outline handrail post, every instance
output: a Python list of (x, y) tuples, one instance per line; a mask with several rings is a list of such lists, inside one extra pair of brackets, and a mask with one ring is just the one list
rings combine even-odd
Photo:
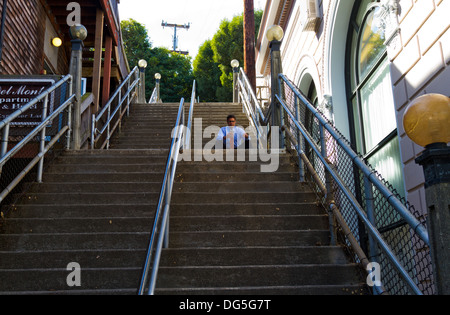
[[(299, 129), (298, 131), (297, 129), (296, 136), (297, 144), (297, 148), (299, 164), (299, 176), (300, 182), (305, 182), (305, 173), (304, 164), (301, 158), (301, 153), (303, 149), (302, 146), (302, 140)], [(296, 121), (300, 121), (300, 111), (298, 99), (296, 96), (294, 99), (295, 115)]]
[(108, 116), (107, 125), (108, 123), (107, 128), (107, 140), (106, 147), (107, 151), (109, 149), (110, 137), (110, 127), (111, 111), (111, 107), (109, 104), (108, 109), (107, 113), (108, 112), (107, 118)]
[[(335, 220), (333, 212), (331, 209), (331, 205), (335, 203), (332, 182), (332, 178), (330, 172), (324, 167), (325, 177), (325, 184), (327, 193), (326, 196), (326, 202), (329, 215), (329, 219), (330, 233), (331, 239), (330, 241), (331, 245), (336, 245), (336, 231)], [(321, 154), (324, 159), (328, 161), (327, 145), (324, 128), (320, 122), (319, 125), (320, 136), (321, 148)], [(330, 164), (331, 168), (333, 166)]]
[[(374, 210), (374, 202), (373, 204), (374, 199), (373, 195), (372, 186), (366, 175), (364, 177), (364, 185), (365, 201), (367, 217), (369, 221), (372, 225), (376, 227), (376, 222)], [(376, 243), (372, 235), (369, 233), (368, 237), (369, 243), (369, 258), (371, 263), (378, 263), (379, 253), (377, 249)], [(376, 295), (379, 291), (374, 285), (373, 292)]]
[(91, 149), (94, 150), (95, 148), (95, 138), (96, 122), (96, 118), (95, 114), (92, 115), (91, 130)]
[[(68, 106), (67, 121), (68, 127), (67, 138), (66, 149), (69, 150), (70, 148), (72, 132), (72, 116), (73, 106), (73, 102), (70, 102), (72, 103)], [(70, 77), (68, 81), (68, 95), (69, 97), (73, 95), (73, 77)]]
[(4, 126), (2, 134), (2, 138), (1, 149), (0, 158), (3, 158), (6, 154), (8, 145), (9, 137), (10, 123), (9, 123)]
[[(37, 182), (40, 183), (42, 182), (43, 172), (44, 157), (43, 153), (45, 149), (46, 128), (45, 125), (42, 129), (40, 137), (40, 144), (39, 153), (43, 155), (42, 156), (39, 161), (37, 175)], [(45, 97), (44, 102), (42, 113), (42, 120), (40, 121), (44, 122), (45, 121), (47, 117), (48, 99), (48, 93)]]

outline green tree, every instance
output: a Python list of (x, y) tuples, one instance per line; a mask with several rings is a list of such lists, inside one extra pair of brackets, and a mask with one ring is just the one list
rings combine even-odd
[(124, 46), (127, 57), (129, 63), (131, 68), (133, 68), (137, 65), (139, 60), (147, 57), (149, 52), (152, 47), (147, 31), (145, 26), (133, 19), (129, 19), (121, 22), (121, 27)]
[(191, 62), (191, 58), (177, 53), (173, 53), (164, 48), (152, 48), (146, 27), (135, 20), (131, 19), (121, 22), (122, 33), (125, 50), (130, 67), (133, 68), (137, 65), (139, 60), (143, 59), (147, 61), (148, 65), (145, 71), (146, 89), (146, 100), (149, 99), (155, 86), (155, 81), (154, 76), (156, 72), (162, 74), (160, 92), (161, 99), (165, 102), (179, 102), (182, 97), (189, 100), (191, 95), (192, 85), (194, 79)]
[(148, 60), (148, 66), (146, 70), (150, 78), (149, 87), (150, 87), (149, 91), (152, 92), (155, 85), (154, 74), (159, 73), (162, 75), (160, 88), (161, 98), (164, 102), (179, 102), (182, 97), (186, 100), (190, 100), (194, 76), (192, 71), (191, 58), (182, 54), (174, 53), (165, 48), (153, 48), (150, 52), (150, 57)]
[(193, 65), (194, 69), (194, 75), (196, 79), (197, 87), (197, 92), (203, 102), (214, 102), (217, 100), (216, 93), (217, 88), (221, 83), (220, 81), (221, 71), (218, 63), (214, 61), (214, 53), (211, 44), (211, 40), (206, 40), (199, 49), (197, 57), (194, 61)]
[[(213, 37), (210, 44), (213, 52), (213, 61), (220, 71), (220, 82), (210, 88), (215, 88), (215, 93), (216, 101), (230, 101), (232, 98), (232, 91), (233, 75), (230, 63), (232, 59), (238, 59), (242, 66), (244, 62), (244, 42), (243, 15), (233, 17), (232, 21), (225, 19), (221, 22), (219, 29)], [(198, 81), (202, 83), (203, 77), (203, 72), (198, 70), (202, 63), (209, 59), (208, 50), (200, 50), (194, 62), (194, 72)], [(263, 13), (262, 9), (255, 11), (255, 38), (257, 37), (259, 30)], [(213, 66), (211, 62), (209, 64)]]

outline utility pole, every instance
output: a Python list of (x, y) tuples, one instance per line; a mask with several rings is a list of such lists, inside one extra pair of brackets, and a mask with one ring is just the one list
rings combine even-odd
[(170, 24), (166, 22), (162, 21), (162, 24), (163, 28), (166, 27), (170, 27), (174, 28), (173, 44), (173, 48), (172, 52), (176, 52), (182, 54), (187, 55), (190, 53), (186, 51), (177, 51), (178, 46), (178, 42), (177, 29), (178, 28), (189, 30), (190, 26), (190, 23), (182, 25), (178, 24)]
[(256, 69), (255, 65), (256, 61), (255, 52), (255, 25), (254, 4), (254, 0), (244, 0), (244, 69), (246, 73), (252, 87), (256, 93)]

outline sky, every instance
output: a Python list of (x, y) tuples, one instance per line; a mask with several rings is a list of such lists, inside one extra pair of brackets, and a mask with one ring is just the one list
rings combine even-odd
[[(194, 59), (198, 52), (199, 47), (207, 40), (212, 38), (219, 28), (221, 21), (225, 19), (231, 20), (234, 16), (242, 14), (244, 9), (244, 0), (161, 0), (157, 1), (153, 0), (122, 0), (119, 5), (119, 14), (121, 20), (127, 20), (131, 18), (144, 25), (147, 29), (149, 37), (153, 47), (165, 47), (172, 51), (174, 29), (170, 27), (163, 28), (161, 25), (162, 21), (172, 24), (180, 24), (182, 25), (190, 23), (190, 29), (177, 29), (178, 41), (178, 50), (185, 51), (189, 51), (189, 55)], [(254, 0), (255, 10), (264, 9), (266, 0)]]

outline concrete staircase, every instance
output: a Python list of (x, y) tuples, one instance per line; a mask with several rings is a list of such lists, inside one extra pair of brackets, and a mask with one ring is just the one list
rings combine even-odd
[[(133, 105), (130, 117), (124, 122), (121, 134), (113, 140), (109, 151), (68, 151), (51, 164), (44, 176), (44, 183), (31, 185), (29, 192), (16, 204), (1, 228), (0, 239), (0, 294), (136, 294), (139, 283), (162, 180), (170, 142), (170, 132), (175, 122), (178, 106), (174, 104), (152, 105)], [(81, 269), (81, 287), (69, 287), (66, 280), (72, 270), (66, 270), (70, 262), (77, 262)]]
[[(235, 155), (234, 161), (212, 162), (179, 162), (172, 201), (170, 225), (170, 248), (163, 250), (161, 265), (155, 294), (224, 294), (363, 294), (364, 290), (356, 265), (349, 263), (341, 247), (329, 245), (328, 219), (323, 208), (317, 205), (315, 196), (306, 185), (299, 183), (297, 166), (289, 154), (281, 154), (278, 171), (271, 173), (261, 173), (262, 161), (250, 162), (247, 153), (246, 161), (238, 162)], [(210, 125), (225, 126), (227, 114), (235, 114), (238, 123), (247, 128), (248, 122), (239, 105), (227, 104), (198, 104), (193, 118), (202, 118), (203, 129)], [(212, 139), (202, 139), (204, 144)]]
[[(177, 104), (135, 105), (130, 116), (123, 124), (121, 133), (113, 140), (109, 151), (95, 151), (65, 152), (45, 173), (43, 184), (33, 184), (29, 192), (17, 203), (2, 227), (0, 238), (0, 294), (135, 294), (138, 288), (168, 152), (171, 131), (176, 117)], [(356, 265), (349, 263), (341, 248), (329, 245), (328, 218), (307, 186), (299, 183), (296, 165), (288, 154), (281, 154), (279, 170), (273, 173), (260, 173), (261, 161), (190, 162), (179, 162), (172, 202), (170, 225), (170, 248), (163, 251), (156, 294), (360, 294), (364, 292)], [(202, 117), (203, 129), (210, 125), (224, 126), (227, 114), (235, 114), (240, 125), (247, 127), (248, 123), (238, 104), (197, 104), (194, 117)], [(72, 270), (67, 270), (67, 264), (77, 262), (81, 268), (81, 287), (68, 287), (66, 280)], [(204, 144), (211, 139), (202, 139)]]

